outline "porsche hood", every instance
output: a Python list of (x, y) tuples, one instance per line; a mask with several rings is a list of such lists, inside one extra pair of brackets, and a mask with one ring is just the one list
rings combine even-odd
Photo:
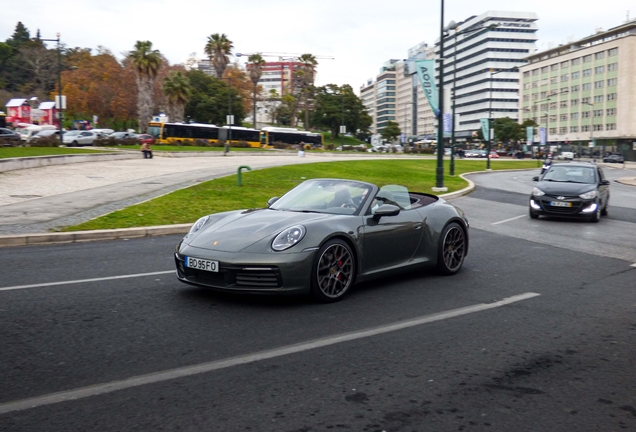
[(322, 220), (334, 215), (285, 211), (269, 209), (257, 209), (231, 212), (218, 219), (208, 221), (200, 231), (184, 238), (184, 242), (190, 246), (205, 249), (227, 252), (240, 252), (260, 241), (265, 240), (269, 241), (284, 229), (296, 225)]

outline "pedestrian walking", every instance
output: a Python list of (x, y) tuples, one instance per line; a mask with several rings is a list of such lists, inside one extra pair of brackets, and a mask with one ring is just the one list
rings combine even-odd
[(142, 154), (143, 152), (144, 158), (153, 158), (153, 156), (151, 146), (149, 142), (146, 142), (142, 144), (141, 149)]

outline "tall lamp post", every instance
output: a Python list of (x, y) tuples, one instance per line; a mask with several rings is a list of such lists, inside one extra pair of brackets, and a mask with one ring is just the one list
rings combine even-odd
[(344, 115), (345, 111), (344, 107), (345, 95), (344, 89), (341, 89), (342, 100), (341, 119), (340, 133), (341, 137), (341, 145), (344, 151), (344, 135), (346, 132), (346, 126), (344, 120)]
[(492, 113), (493, 85), (493, 81), (492, 77), (499, 73), (506, 72), (510, 72), (518, 70), (518, 67), (512, 67), (514, 68), (494, 70), (492, 67), (490, 70), (490, 89), (488, 123), (488, 127), (487, 148), (487, 153), (486, 157), (487, 161), (487, 170), (491, 169), (491, 159), (490, 155), (493, 136), (492, 125)]
[[(590, 142), (594, 147), (593, 130), (593, 117), (594, 113), (593, 108), (594, 108), (594, 104), (587, 102), (582, 102), (582, 104), (587, 105), (591, 107), (590, 126)], [(592, 156), (592, 154), (593, 150), (590, 150), (590, 156)], [(580, 147), (580, 143), (579, 146), (579, 154), (581, 154)], [(587, 147), (593, 149), (593, 147)]]
[(433, 191), (440, 192), (444, 192), (448, 190), (444, 185), (443, 170), (444, 143), (443, 128), (443, 109), (444, 65), (444, 38), (445, 34), (444, 19), (444, 0), (441, 0), (440, 40), (439, 57), (439, 76), (438, 107), (439, 111), (437, 115), (437, 157), (436, 180), (436, 185), (433, 189)]
[(62, 95), (62, 72), (61, 49), (60, 38), (61, 34), (56, 32), (57, 39), (39, 39), (43, 41), (57, 42), (58, 60), (58, 99), (56, 102), (56, 108), (58, 109), (59, 123), (59, 129), (60, 133), (59, 136), (61, 145), (63, 142), (63, 113), (64, 105)]

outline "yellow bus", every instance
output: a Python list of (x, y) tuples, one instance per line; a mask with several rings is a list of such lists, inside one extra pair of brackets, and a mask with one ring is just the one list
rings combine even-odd
[[(202, 140), (212, 144), (228, 139), (230, 134), (230, 126), (224, 126), (220, 127), (212, 124), (194, 123), (175, 123), (149, 122), (147, 132), (155, 138), (155, 143), (160, 144), (168, 144), (175, 145), (192, 144), (197, 140)], [(260, 138), (260, 131), (246, 128), (233, 126), (231, 129), (231, 139), (234, 143), (243, 141), (247, 143), (252, 147), (261, 147)]]

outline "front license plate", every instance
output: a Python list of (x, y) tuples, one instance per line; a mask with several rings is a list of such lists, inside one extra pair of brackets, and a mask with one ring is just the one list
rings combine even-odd
[(549, 204), (552, 206), (557, 207), (572, 207), (572, 203), (569, 202), (553, 201)]
[(208, 260), (185, 256), (185, 266), (190, 268), (207, 271), (214, 272), (218, 272), (219, 268), (218, 261)]

